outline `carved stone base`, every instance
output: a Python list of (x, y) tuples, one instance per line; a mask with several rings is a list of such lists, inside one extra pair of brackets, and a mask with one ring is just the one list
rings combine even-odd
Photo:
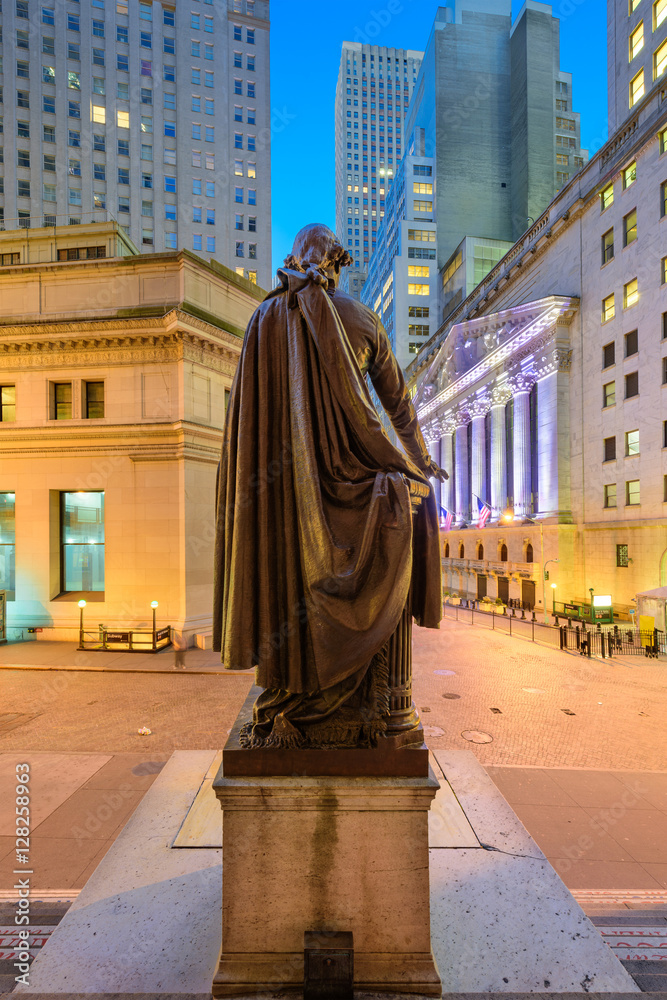
[(240, 996), (303, 985), (303, 932), (352, 931), (354, 939), (354, 980), (356, 990), (441, 996), (441, 982), (431, 953), (429, 887), (428, 810), (439, 786), (431, 770), (428, 778), (266, 777), (224, 777), (220, 771), (213, 786), (224, 811), (222, 945), (220, 964), (212, 986), (214, 997)]

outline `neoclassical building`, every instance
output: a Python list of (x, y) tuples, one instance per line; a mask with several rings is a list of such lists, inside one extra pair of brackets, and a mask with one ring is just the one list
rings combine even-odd
[(80, 600), (87, 601), (84, 625), (94, 631), (101, 622), (111, 629), (127, 629), (151, 622), (151, 602), (158, 601), (157, 622), (189, 635), (211, 631), (215, 486), (227, 397), (237, 365), (247, 321), (265, 293), (256, 285), (213, 261), (208, 263), (187, 251), (140, 254), (116, 222), (2, 232), (0, 241), (0, 589), (7, 592), (8, 638), (28, 637), (28, 628), (36, 638), (75, 638), (78, 634)]
[[(659, 83), (634, 103), (625, 122), (593, 159), (562, 189), (543, 214), (439, 329), (408, 370), (418, 415), (432, 448), (451, 477), (441, 490), (442, 506), (453, 514), (452, 530), (441, 533), (446, 588), (459, 593), (540, 602), (588, 603), (592, 595), (610, 595), (617, 610), (629, 610), (637, 593), (667, 584), (667, 108), (664, 86)], [(491, 515), (483, 530), (477, 526), (477, 497), (490, 506)], [(665, 19), (650, 44), (664, 45)]]

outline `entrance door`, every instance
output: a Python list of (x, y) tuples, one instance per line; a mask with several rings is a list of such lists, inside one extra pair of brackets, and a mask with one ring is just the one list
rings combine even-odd
[(503, 603), (507, 604), (509, 600), (509, 579), (505, 577), (498, 577), (497, 583), (498, 587), (498, 596)]
[(482, 574), (477, 574), (477, 597), (479, 601), (487, 595), (487, 576)]
[(535, 581), (522, 580), (521, 584), (522, 592), (522, 607), (528, 610), (532, 610), (535, 605)]

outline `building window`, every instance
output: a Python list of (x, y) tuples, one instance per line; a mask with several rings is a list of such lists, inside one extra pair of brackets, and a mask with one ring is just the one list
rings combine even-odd
[(122, 54), (117, 54), (117, 70), (125, 72), (129, 72), (129, 56)]
[(93, 134), (93, 148), (95, 151), (104, 152), (106, 151), (106, 138), (104, 134)]
[(252, 232), (256, 232), (257, 227), (256, 226), (256, 217), (248, 217), (248, 231)]
[(628, 544), (616, 544), (616, 563), (617, 567), (628, 567), (629, 563), (628, 558)]
[(625, 356), (626, 358), (638, 353), (638, 331), (634, 330), (626, 334), (624, 339), (625, 341)]
[(667, 283), (667, 256), (662, 258), (661, 263), (661, 283), (663, 284)]
[(17, 163), (18, 167), (25, 167), (30, 168), (30, 152), (27, 150), (23, 150), (19, 149), (17, 152)]
[(142, 216), (147, 217), (153, 217), (153, 202), (149, 200), (142, 200), (142, 205), (141, 212)]
[(600, 194), (601, 211), (603, 212), (613, 204), (614, 196), (613, 184), (609, 184)]
[(664, 73), (667, 68), (667, 41), (665, 41), (655, 52), (653, 56), (653, 79), (656, 80)]
[(637, 277), (624, 285), (623, 305), (624, 309), (628, 309), (635, 305), (639, 299), (638, 286), (638, 280)]
[(608, 407), (615, 404), (615, 382), (613, 381), (603, 385), (603, 407)]
[(603, 369), (607, 368), (615, 364), (615, 343), (613, 342), (603, 346)]
[(177, 249), (177, 234), (174, 232), (165, 232), (165, 249)]
[(116, 116), (117, 118), (117, 127), (122, 128), (129, 128), (129, 111), (117, 110)]
[(430, 294), (430, 287), (428, 284), (424, 284), (408, 283), (408, 295), (417, 295), (426, 296)]
[(644, 29), (643, 22), (640, 22), (638, 26), (631, 33), (629, 37), (629, 63), (633, 60), (644, 47)]
[(662, 385), (667, 384), (667, 357), (662, 357)]
[(123, 44), (128, 44), (129, 40), (128, 28), (124, 26), (116, 25), (116, 41)]
[(636, 371), (625, 375), (625, 399), (631, 398), (639, 394), (639, 390), (638, 371)]
[(235, 256), (241, 258), (245, 257), (244, 246), (244, 241), (236, 241), (235, 248)]
[(432, 212), (432, 208), (433, 204), (432, 201), (422, 200), (413, 200), (413, 208), (414, 212), (419, 213), (428, 213)]
[(626, 247), (637, 239), (637, 210), (635, 208), (623, 218), (623, 245)]
[(206, 236), (206, 250), (211, 253), (215, 253), (215, 236)]
[(630, 457), (639, 454), (639, 429), (625, 432), (625, 456)]
[(68, 382), (66, 383), (50, 383), (51, 393), (51, 409), (50, 418), (57, 420), (72, 419), (72, 384)]
[(201, 234), (193, 234), (193, 250), (201, 251), (202, 247), (202, 238)]
[(632, 107), (642, 99), (645, 91), (644, 76), (643, 67), (636, 76), (630, 81), (629, 88), (629, 106)]
[(602, 267), (614, 257), (614, 243), (613, 228), (604, 233), (601, 239), (602, 261)]
[(632, 480), (630, 481), (626, 481), (626, 506), (636, 505), (640, 504), (640, 480)]
[(62, 593), (81, 592), (100, 592), (104, 590), (104, 492), (64, 492), (60, 494), (61, 510), (61, 589)]
[[(16, 391), (14, 385), (0, 386), (0, 422), (14, 422), (16, 418)], [(10, 260), (6, 263), (18, 263), (19, 261)], [(12, 258), (20, 255), (14, 254), (9, 255)]]
[(603, 446), (604, 444), (604, 456), (603, 461), (606, 462), (616, 460), (616, 437), (612, 436), (604, 439)]
[(663, 436), (662, 447), (667, 449), (667, 420), (663, 420)]
[(6, 600), (11, 601), (15, 600), (15, 493), (0, 493), (0, 590), (6, 590)]
[(608, 484), (604, 485), (604, 508), (616, 508), (617, 504), (617, 496), (616, 483), (612, 484)]
[(606, 323), (615, 317), (615, 298), (613, 293), (602, 300), (602, 323)]
[(428, 265), (408, 265), (408, 277), (424, 277), (428, 278), (429, 276), (430, 269)]
[(667, 17), (667, 0), (655, 0), (653, 7), (653, 30), (655, 31), (663, 22)]
[(142, 228), (142, 245), (150, 246), (154, 246), (154, 233), (152, 229)]
[(84, 409), (85, 417), (89, 419), (100, 419), (104, 417), (104, 381), (96, 382), (84, 382)]
[(253, 260), (257, 258), (257, 243), (249, 243), (248, 248), (248, 258)]

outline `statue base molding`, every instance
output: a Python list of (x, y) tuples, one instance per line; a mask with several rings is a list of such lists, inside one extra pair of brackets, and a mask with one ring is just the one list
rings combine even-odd
[(241, 728), (252, 718), (253, 704), (263, 689), (253, 685), (224, 746), (222, 772), (226, 777), (331, 776), (364, 777), (427, 777), (429, 773), (428, 749), (424, 743), (422, 726), (413, 704), (410, 709), (412, 722), (409, 728), (400, 724), (392, 729), (393, 717), (387, 735), (379, 738), (375, 748), (304, 749), (246, 748), (242, 746), (240, 740)]
[[(234, 997), (302, 986), (304, 973), (303, 932), (352, 931), (354, 938), (354, 986), (358, 990), (440, 997), (442, 986), (431, 950), (429, 884), (428, 811), (439, 785), (431, 769), (426, 777), (301, 776), (239, 777), (224, 775), (224, 760), (213, 786), (224, 813), (223, 861), (222, 954), (212, 987), (213, 997)], [(341, 751), (322, 751), (334, 756)]]

